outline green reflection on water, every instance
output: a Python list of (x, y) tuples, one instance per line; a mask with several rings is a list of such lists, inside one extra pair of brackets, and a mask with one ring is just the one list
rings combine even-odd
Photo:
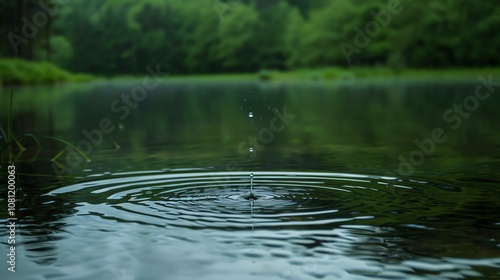
[[(426, 81), (418, 80), (323, 84), (210, 83), (164, 82), (161, 86), (146, 93), (143, 100), (136, 102), (130, 95), (133, 88), (142, 82), (130, 80), (79, 85), (16, 88), (13, 130), (16, 135), (31, 133), (61, 138), (81, 147), (94, 162), (84, 166), (91, 169), (102, 161), (111, 170), (132, 162), (135, 168), (203, 167), (212, 166), (222, 169), (288, 169), (354, 172), (358, 173), (414, 175), (446, 178), (466, 174), (487, 178), (495, 177), (499, 166), (499, 151), (500, 133), (497, 128), (500, 116), (497, 112), (498, 95), (494, 93), (486, 100), (479, 100), (475, 110), (467, 113), (467, 118), (452, 110), (445, 118), (444, 114), (474, 94), (478, 81)], [(435, 129), (442, 129), (444, 143), (435, 143), (433, 152), (420, 158), (422, 148), (414, 142), (431, 138)], [(44, 142), (40, 159), (49, 159), (65, 148), (61, 144)], [(401, 157), (410, 162), (409, 156), (415, 150), (413, 171), (400, 173)], [(278, 118), (286, 112), (295, 117), (284, 121)], [(6, 101), (8, 91), (4, 88), (1, 97)], [(253, 125), (247, 115), (250, 111), (254, 114)], [(3, 111), (8, 102), (1, 102)], [(59, 160), (63, 164), (66, 159), (64, 155)], [(247, 152), (253, 146), (254, 154)], [(29, 151), (22, 156), (29, 158)]]

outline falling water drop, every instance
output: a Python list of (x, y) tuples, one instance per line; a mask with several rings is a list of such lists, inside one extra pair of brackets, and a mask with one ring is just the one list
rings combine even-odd
[(253, 118), (253, 112), (249, 112), (249, 117), (252, 118)]
[(252, 199), (256, 198), (255, 197), (253, 193), (253, 173), (250, 173), (250, 198)]

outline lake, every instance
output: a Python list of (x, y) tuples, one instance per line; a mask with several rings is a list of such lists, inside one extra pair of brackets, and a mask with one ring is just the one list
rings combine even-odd
[[(7, 271), (8, 227), (1, 227), (2, 279), (114, 279), (119, 280), (174, 279), (431, 279), (500, 278), (500, 136), (499, 89), (478, 80), (403, 79), (330, 82), (269, 82), (247, 81), (221, 82), (166, 79), (154, 87), (144, 87), (142, 80), (116, 80), (77, 85), (14, 87), (12, 131), (26, 150), (13, 145), (20, 185), (17, 191), (16, 274)], [(7, 224), (7, 194), (5, 188), (0, 197), (2, 223)], [(10, 88), (2, 88), (1, 110), (8, 113)], [(1, 117), (2, 128), (6, 131), (7, 116), (5, 112)], [(1, 171), (7, 170), (5, 153)], [(1, 185), (8, 180), (4, 172)]]

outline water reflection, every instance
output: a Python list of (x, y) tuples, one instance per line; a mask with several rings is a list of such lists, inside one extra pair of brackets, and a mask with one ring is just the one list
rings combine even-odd
[[(75, 145), (84, 140), (92, 144), (87, 156), (93, 161), (68, 166), (68, 152), (51, 162), (67, 146), (62, 142), (40, 137), (41, 149), (31, 137), (22, 141), (28, 149), (18, 155), (23, 193), (18, 212), (22, 226), (19, 232), (19, 277), (29, 279), (154, 279), (163, 274), (175, 279), (235, 279), (357, 279), (390, 278), (419, 279), (438, 278), (497, 277), (500, 260), (498, 169), (500, 165), (497, 96), (485, 103), (456, 131), (447, 131), (449, 138), (409, 177), (385, 174), (398, 169), (398, 156), (415, 150), (414, 140), (428, 137), (434, 128), (443, 126), (442, 113), (455, 102), (460, 102), (476, 87), (465, 81), (459, 84), (406, 82), (388, 85), (381, 83), (320, 85), (196, 84), (171, 83), (153, 91), (123, 118), (111, 108), (111, 103), (136, 84), (132, 82), (98, 83), (82, 87), (17, 88), (13, 127), (15, 135), (29, 133), (60, 138)], [(250, 150), (240, 151), (238, 146), (261, 129), (268, 127), (276, 109), (285, 108), (297, 116), (262, 149), (253, 148), (254, 158), (248, 161)], [(115, 127), (112, 131), (103, 132), (102, 118), (110, 120), (105, 128)], [(247, 201), (251, 185), (257, 199)], [(53, 162), (58, 162), (68, 169), (62, 169)]]
[[(414, 142), (429, 137), (434, 128), (449, 127), (441, 116), (453, 104), (462, 102), (475, 88), (475, 83), (463, 82), (450, 84), (441, 82), (427, 83), (408, 82), (343, 84), (317, 86), (299, 85), (282, 85), (261, 89), (255, 84), (196, 84), (170, 83), (154, 90), (122, 119), (122, 114), (114, 112), (110, 105), (134, 86), (133, 82), (98, 83), (80, 88), (74, 86), (27, 88), (16, 89), (13, 127), (15, 136), (29, 133), (57, 137), (75, 145), (87, 141), (80, 146), (91, 159), (112, 151), (115, 158), (161, 158), (167, 167), (195, 167), (218, 166), (224, 168), (229, 159), (235, 159), (240, 167), (260, 166), (295, 167), (304, 170), (330, 170), (379, 174), (390, 172), (397, 173), (400, 155), (406, 156), (417, 148)], [(446, 129), (448, 139), (414, 171), (419, 175), (466, 171), (472, 166), (481, 166), (480, 171), (497, 178), (500, 136), (496, 126), (498, 119), (495, 106), (498, 96), (494, 95), (467, 119), (458, 130)], [(258, 138), (256, 132), (269, 126), (269, 121), (275, 116), (273, 109), (285, 109), (297, 116), (283, 131), (274, 134), (271, 142), (266, 144), (264, 149), (253, 149), (252, 162), (245, 161), (251, 151), (239, 149), (240, 144), (252, 136)], [(39, 158), (54, 158), (67, 145), (47, 139), (40, 139), (42, 147)], [(26, 146), (30, 147), (22, 157), (31, 158), (38, 147), (32, 139), (26, 139)], [(66, 167), (75, 160), (66, 152), (58, 161)], [(253, 127), (249, 122), (245, 111), (255, 115)], [(1, 99), (6, 100), (8, 95), (4, 89)], [(2, 106), (5, 110), (8, 102), (2, 102)], [(70, 174), (76, 168), (68, 168)], [(78, 167), (86, 163), (82, 160)]]

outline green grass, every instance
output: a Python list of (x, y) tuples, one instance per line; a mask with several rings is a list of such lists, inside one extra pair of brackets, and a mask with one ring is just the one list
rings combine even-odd
[[(447, 78), (466, 78), (475, 79), (480, 75), (487, 76), (491, 74), (495, 77), (500, 77), (500, 68), (486, 68), (438, 69), (408, 69), (397, 72), (387, 67), (354, 67), (350, 68), (330, 67), (325, 68), (311, 69), (300, 69), (287, 71), (263, 70), (252, 73), (223, 73), (205, 74), (183, 75), (169, 75), (165, 77), (167, 81), (172, 82), (192, 81), (199, 82), (230, 82), (263, 81), (291, 82), (298, 81), (335, 81), (368, 79), (399, 78), (420, 78), (424, 79)], [(111, 78), (115, 80), (126, 79), (137, 79), (142, 78), (139, 76), (118, 76)]]
[(73, 74), (54, 65), (46, 62), (34, 62), (17, 59), (0, 59), (0, 85), (26, 85), (49, 84), (60, 82), (83, 82), (92, 80), (92, 76), (84, 74)]
[[(389, 68), (383, 67), (354, 67), (350, 68), (328, 67), (329, 68), (311, 69), (304, 69), (288, 71), (284, 72), (280, 71), (276, 71), (266, 72), (265, 80), (287, 81), (288, 80), (347, 80), (354, 79), (377, 78), (464, 78), (475, 78), (480, 75), (492, 75), (500, 78), (500, 68), (480, 68), (474, 69), (470, 68), (456, 69), (408, 69), (400, 71), (395, 71)], [(255, 74), (258, 76), (261, 74)]]
[[(39, 139), (43, 138), (62, 143), (71, 148), (75, 151), (83, 158), (88, 162), (92, 161), (84, 153), (76, 147), (70, 143), (64, 140), (55, 137), (47, 136), (37, 136), (31, 133), (26, 133), (22, 136), (16, 139), (13, 135), (11, 126), (12, 122), (13, 102), (13, 91), (11, 88), (10, 95), (10, 99), (9, 106), (7, 114), (7, 134), (0, 126), (0, 139), (2, 139), (4, 143), (0, 143), (0, 167), (4, 156), (4, 151), (7, 150), (8, 159), (10, 163), (15, 164), (17, 158), (14, 155), (12, 148), (15, 143), (21, 152), (21, 153), (27, 149), (21, 144), (21, 141), (27, 138), (30, 138), (34, 140), (37, 146), (37, 151), (35, 155), (32, 160), (36, 159), (42, 147)], [(65, 149), (62, 149), (60, 153), (53, 158), (52, 159), (54, 162), (64, 153)]]
[(212, 74), (169, 76), (166, 78), (170, 81), (181, 81), (185, 80), (196, 81), (249, 81), (253, 80), (268, 81), (336, 81), (358, 79), (398, 78), (469, 78), (474, 79), (480, 75), (487, 76), (491, 74), (496, 77), (500, 77), (500, 68), (477, 68), (441, 69), (407, 69), (398, 71), (385, 67), (353, 67), (349, 68), (331, 67), (311, 69), (301, 69), (286, 71), (262, 70), (255, 73)]
[[(407, 69), (396, 71), (390, 68), (381, 66), (379, 67), (352, 67), (348, 68), (334, 67), (328, 67), (312, 69), (299, 69), (287, 71), (278, 71), (266, 69), (252, 73), (226, 73), (206, 74), (184, 75), (168, 75), (164, 77), (170, 81), (185, 81), (216, 82), (225, 81), (230, 82), (253, 81), (335, 81), (358, 79), (399, 78), (475, 78), (480, 75), (486, 76), (491, 74), (496, 77), (500, 77), (500, 68), (469, 68), (447, 69)], [(95, 76), (83, 74), (73, 74), (52, 64), (44, 62), (32, 62), (16, 59), (0, 59), (0, 85), (26, 85), (49, 84), (61, 82), (83, 82), (95, 80)], [(123, 75), (111, 77), (114, 81), (123, 79), (127, 80), (140, 78), (143, 76)]]

